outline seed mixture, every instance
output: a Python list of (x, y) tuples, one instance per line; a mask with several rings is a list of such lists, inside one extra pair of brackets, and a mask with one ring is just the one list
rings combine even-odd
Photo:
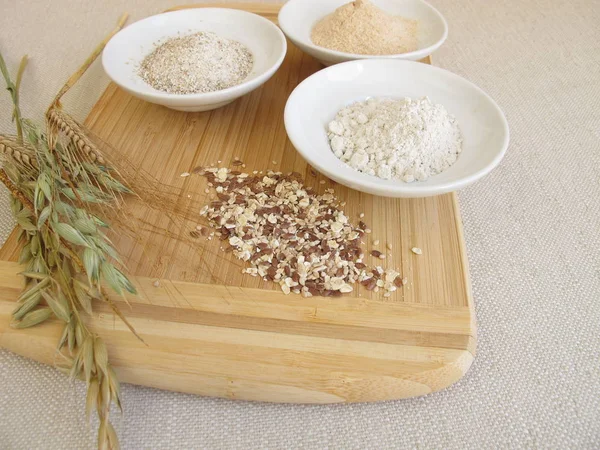
[(417, 32), (417, 21), (398, 16), (389, 15), (367, 0), (357, 0), (339, 7), (331, 14), (320, 20), (312, 30), (311, 39), (317, 45), (334, 50), (350, 53), (373, 55), (384, 55), (405, 53), (418, 49)]
[[(208, 228), (201, 234), (209, 239), (215, 234), (223, 241), (228, 241), (229, 246), (225, 251), (232, 251), (235, 256), (250, 263), (250, 267), (243, 269), (244, 273), (278, 283), (285, 294), (292, 292), (307, 297), (315, 295), (336, 296), (354, 291), (353, 283), (360, 282), (368, 290), (392, 292), (403, 285), (401, 276), (397, 271), (380, 267), (368, 268), (361, 247), (361, 239), (368, 228), (362, 220), (355, 227), (341, 209), (332, 189), (328, 189), (322, 194), (317, 194), (309, 187), (305, 187), (300, 174), (268, 171), (264, 174), (257, 172), (250, 174), (224, 168), (208, 168), (204, 173), (219, 198), (203, 208), (199, 213), (208, 218), (211, 227), (217, 230), (209, 234)], [(379, 253), (378, 258), (382, 260), (386, 256)]]
[(194, 34), (169, 39), (163, 43), (159, 44), (142, 62), (138, 71), (140, 77), (155, 89), (173, 94), (183, 94), (204, 93), (222, 90), (242, 83), (251, 71), (253, 66), (253, 57), (248, 48), (239, 42), (221, 37), (211, 32), (199, 32)]
[(418, 99), (405, 98), (399, 100), (379, 98), (373, 98), (342, 108), (328, 125), (328, 137), (332, 151), (341, 160), (356, 170), (384, 179), (397, 179), (405, 182), (422, 181), (447, 169), (456, 161), (462, 149), (462, 136), (456, 119), (441, 104), (434, 104), (426, 97)]

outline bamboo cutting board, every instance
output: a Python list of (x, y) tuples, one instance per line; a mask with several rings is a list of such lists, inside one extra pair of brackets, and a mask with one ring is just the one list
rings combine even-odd
[[(275, 76), (259, 89), (221, 109), (199, 113), (177, 112), (137, 100), (111, 84), (90, 114), (85, 124), (97, 135), (126, 154), (140, 168), (176, 190), (178, 205), (210, 201), (205, 180), (199, 176), (179, 177), (195, 167), (216, 164), (230, 167), (235, 157), (245, 162), (245, 171), (273, 169), (304, 174), (306, 183), (320, 192), (331, 186), (346, 204), (345, 211), (355, 223), (361, 212), (372, 233), (368, 238), (393, 245), (383, 266), (396, 268), (409, 282), (390, 297), (358, 288), (352, 295), (339, 298), (287, 296), (267, 281), (241, 274), (243, 263), (219, 249), (219, 240), (186, 242), (168, 238), (155, 239), (143, 252), (138, 243), (123, 236), (115, 242), (137, 284), (140, 297), (130, 298), (131, 307), (114, 298), (147, 345), (138, 341), (104, 304), (96, 303), (91, 328), (106, 340), (111, 359), (122, 381), (171, 390), (238, 399), (284, 402), (321, 403), (388, 400), (426, 394), (444, 388), (462, 377), (471, 365), (475, 350), (475, 321), (458, 203), (454, 194), (422, 199), (389, 199), (362, 194), (337, 184), (314, 172), (293, 148), (284, 131), (283, 112), (288, 95), (300, 81), (323, 67), (289, 43), (287, 58)], [(22, 285), (16, 260), (19, 248), (15, 232), (0, 251), (0, 346), (49, 365), (56, 358), (55, 347), (63, 327), (57, 319), (25, 331), (9, 328), (10, 315)], [(131, 211), (151, 225), (165, 226), (165, 217), (132, 204)], [(238, 4), (234, 5), (276, 20), (279, 5)], [(176, 236), (187, 235), (200, 221), (190, 221), (170, 230)], [(423, 248), (423, 255), (412, 254), (411, 247)], [(374, 247), (366, 241), (366, 251)]]

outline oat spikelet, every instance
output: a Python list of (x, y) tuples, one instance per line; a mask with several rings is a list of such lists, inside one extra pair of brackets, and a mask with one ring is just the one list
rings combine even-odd
[(63, 111), (57, 108), (53, 108), (48, 111), (46, 115), (48, 126), (48, 138), (55, 142), (59, 132), (63, 133), (74, 144), (76, 148), (83, 152), (91, 161), (102, 165), (105, 164), (105, 159), (96, 146), (88, 137), (80, 125), (69, 115)]

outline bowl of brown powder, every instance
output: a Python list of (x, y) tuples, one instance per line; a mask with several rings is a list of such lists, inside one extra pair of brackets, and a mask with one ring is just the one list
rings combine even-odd
[(279, 28), (265, 18), (242, 10), (219, 8), (201, 8), (166, 13), (146, 18), (127, 27), (113, 37), (103, 52), (103, 66), (109, 77), (122, 88), (138, 98), (182, 111), (204, 111), (221, 107), (250, 92), (266, 82), (277, 70), (285, 57), (287, 46), (285, 37)]
[(422, 0), (357, 0), (350, 2), (346, 0), (289, 0), (282, 8), (279, 14), (279, 24), (284, 33), (294, 44), (326, 65), (359, 59), (387, 58), (411, 60), (419, 60), (429, 55), (443, 44), (447, 37), (448, 29), (445, 19), (435, 8)]

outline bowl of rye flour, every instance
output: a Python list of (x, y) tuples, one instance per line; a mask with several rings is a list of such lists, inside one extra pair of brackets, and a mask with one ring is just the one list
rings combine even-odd
[(417, 60), (424, 58), (441, 46), (447, 37), (448, 27), (444, 17), (433, 7), (422, 0), (341, 0), (289, 0), (281, 9), (278, 17), (279, 25), (287, 37), (297, 46), (327, 66), (333, 64), (358, 59), (387, 58), (394, 59)]
[(285, 127), (292, 144), (310, 165), (330, 178), (353, 189), (376, 195), (394, 197), (420, 197), (437, 195), (458, 190), (479, 180), (499, 164), (508, 147), (509, 131), (505, 116), (494, 100), (472, 83), (446, 70), (418, 62), (389, 60), (357, 60), (331, 66), (312, 75), (297, 86), (288, 99), (284, 114)]

